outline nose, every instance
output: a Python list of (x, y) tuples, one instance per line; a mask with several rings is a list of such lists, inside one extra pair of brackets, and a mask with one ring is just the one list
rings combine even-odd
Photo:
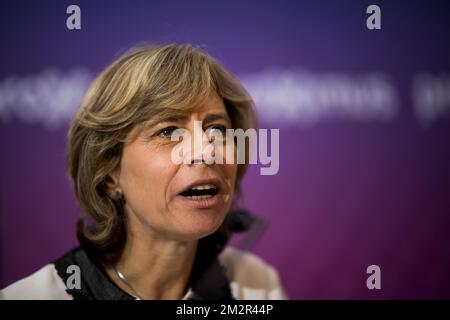
[(205, 163), (205, 160), (203, 159), (198, 159), (196, 158), (192, 160), (191, 163), (192, 164), (198, 164)]
[(213, 147), (210, 143), (211, 141), (201, 127), (194, 127), (194, 133), (192, 137), (191, 148), (191, 152), (189, 153), (190, 159), (186, 162), (191, 165), (200, 164), (205, 164), (210, 165), (214, 163), (213, 159), (215, 155), (215, 151)]

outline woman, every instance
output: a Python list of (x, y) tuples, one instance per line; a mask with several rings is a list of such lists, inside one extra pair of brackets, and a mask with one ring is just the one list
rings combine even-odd
[[(91, 85), (70, 128), (68, 147), (68, 168), (80, 206), (90, 219), (89, 225), (78, 224), (78, 236), (81, 246), (28, 277), (2, 290), (1, 297), (8, 299), (281, 299), (285, 296), (276, 271), (256, 256), (225, 246), (228, 236), (224, 220), (232, 205), (234, 193), (238, 193), (241, 180), (246, 170), (246, 165), (217, 161), (213, 163), (206, 161), (204, 152), (212, 137), (223, 137), (223, 143), (227, 140), (226, 129), (245, 129), (256, 126), (252, 99), (236, 79), (209, 55), (189, 45), (163, 45), (133, 49), (105, 69)], [(181, 142), (171, 138), (179, 128), (187, 132), (204, 147), (181, 153), (182, 163), (173, 162), (173, 148)], [(195, 136), (194, 127), (200, 123), (202, 136)], [(234, 140), (231, 152), (236, 153)]]

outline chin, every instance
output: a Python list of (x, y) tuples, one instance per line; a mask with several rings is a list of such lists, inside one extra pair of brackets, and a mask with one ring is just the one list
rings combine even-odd
[(218, 230), (223, 222), (223, 218), (218, 220), (217, 216), (215, 219), (207, 218), (209, 219), (194, 219), (187, 221), (182, 225), (178, 225), (176, 232), (178, 235), (178, 237), (186, 241), (193, 241), (198, 240), (207, 236), (213, 233)]

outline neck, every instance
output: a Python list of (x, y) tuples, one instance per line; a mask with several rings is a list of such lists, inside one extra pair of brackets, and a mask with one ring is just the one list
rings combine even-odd
[[(123, 251), (119, 259), (114, 266), (107, 266), (106, 271), (112, 280), (123, 290), (142, 299), (179, 299), (183, 297), (189, 288), (191, 273), (197, 248), (197, 241), (186, 242), (164, 239), (148, 232), (141, 233), (134, 231), (127, 233), (127, 240)], [(114, 269), (114, 267), (125, 276), (128, 283), (132, 289), (119, 277)]]

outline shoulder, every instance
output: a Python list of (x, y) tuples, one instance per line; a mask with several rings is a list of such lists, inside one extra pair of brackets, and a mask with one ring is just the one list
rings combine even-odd
[(220, 262), (225, 268), (230, 284), (233, 295), (236, 299), (269, 299), (273, 300), (284, 299), (288, 299), (280, 280), (277, 270), (272, 266), (256, 255), (249, 252), (247, 252), (231, 247), (227, 247), (218, 257)]
[(54, 264), (48, 264), (29, 276), (14, 283), (2, 290), (0, 290), (0, 299), (13, 300), (68, 300), (73, 298), (65, 291), (66, 287), (56, 270)]

